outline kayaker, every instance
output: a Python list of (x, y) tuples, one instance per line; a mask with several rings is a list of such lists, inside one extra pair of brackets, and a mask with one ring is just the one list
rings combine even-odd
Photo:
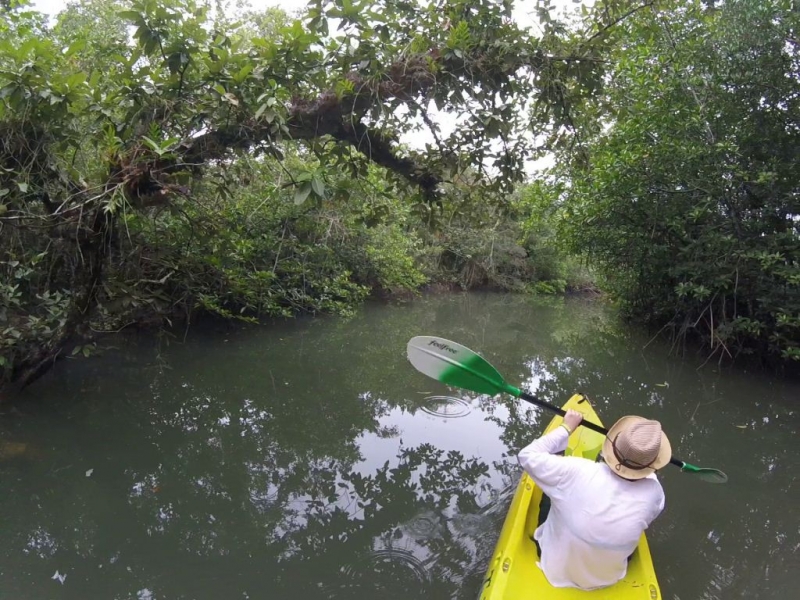
[(666, 496), (654, 472), (670, 462), (671, 446), (659, 422), (636, 416), (625, 416), (610, 428), (602, 449), (603, 462), (595, 462), (579, 457), (557, 455), (566, 449), (569, 435), (583, 420), (580, 412), (568, 410), (562, 425), (528, 445), (518, 455), (519, 463), (550, 499), (550, 509), (546, 519), (535, 531), (534, 537), (541, 549), (539, 565), (550, 584), (556, 587), (572, 587), (587, 590), (611, 586), (626, 575), (628, 559), (636, 548), (642, 533), (663, 510)]

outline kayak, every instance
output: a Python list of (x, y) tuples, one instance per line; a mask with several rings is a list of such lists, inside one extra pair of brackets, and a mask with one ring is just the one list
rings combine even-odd
[[(524, 472), (515, 493), (482, 585), (480, 600), (657, 600), (661, 598), (654, 567), (646, 538), (643, 533), (637, 548), (629, 562), (625, 578), (613, 585), (602, 589), (587, 591), (571, 588), (556, 588), (550, 585), (537, 564), (539, 557), (533, 534), (537, 527), (542, 492)], [(570, 435), (566, 454), (596, 460), (604, 440), (603, 435), (583, 427), (579, 427)], [(587, 397), (577, 394), (572, 396), (562, 408), (566, 410), (573, 409), (582, 413), (584, 420), (602, 424)], [(552, 431), (562, 423), (562, 417), (555, 416), (544, 433)]]

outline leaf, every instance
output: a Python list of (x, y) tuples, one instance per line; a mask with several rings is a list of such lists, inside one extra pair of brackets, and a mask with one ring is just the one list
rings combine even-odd
[(295, 193), (294, 200), (295, 205), (300, 205), (304, 203), (310, 194), (312, 190), (312, 185), (309, 183), (305, 183), (298, 188)]
[(325, 184), (320, 178), (314, 177), (311, 181), (311, 186), (314, 193), (320, 198), (324, 197), (325, 188)]
[(247, 77), (253, 70), (253, 64), (247, 64), (239, 70), (239, 72), (234, 75), (233, 79), (236, 83), (240, 83), (244, 81)]
[(65, 56), (70, 57), (74, 55), (77, 52), (81, 51), (85, 48), (87, 41), (86, 39), (79, 39), (74, 42), (63, 50)]
[(91, 477), (91, 476), (94, 470), (93, 468), (89, 469), (85, 472), (85, 476), (88, 477), (86, 478)]
[(162, 149), (158, 143), (146, 136), (142, 136), (143, 141), (155, 152), (160, 155), (163, 153)]
[(121, 18), (132, 21), (137, 22), (143, 19), (142, 15), (137, 11), (133, 11), (127, 10), (129, 11), (121, 11), (116, 14)]
[(71, 75), (66, 79), (66, 83), (68, 87), (72, 88), (80, 85), (84, 83), (87, 79), (87, 74), (84, 72), (79, 72)]
[(29, 188), (28, 183), (22, 182), (17, 182), (17, 185), (21, 193), (27, 193)]
[(747, 427), (747, 425), (735, 425), (735, 427), (742, 429), (746, 429)]
[(170, 55), (167, 60), (167, 64), (172, 74), (179, 73), (181, 69), (188, 59), (187, 59), (185, 54), (181, 52), (175, 52)]
[(167, 139), (163, 143), (162, 149), (167, 149), (172, 147), (176, 144), (182, 140), (179, 136), (175, 136)]

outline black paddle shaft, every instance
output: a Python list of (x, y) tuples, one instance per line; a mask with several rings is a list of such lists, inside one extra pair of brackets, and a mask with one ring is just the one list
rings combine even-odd
[[(528, 402), (549, 410), (563, 417), (567, 413), (563, 409), (551, 404), (523, 391), (522, 391), (519, 397)], [(608, 434), (608, 430), (601, 426), (585, 420), (581, 421), (580, 425), (597, 432), (605, 436)]]
[[(521, 390), (520, 398), (528, 402), (549, 410), (563, 417), (567, 413), (563, 409), (551, 404)], [(597, 432), (605, 436), (608, 434), (608, 430), (601, 426), (585, 420), (581, 421), (580, 425)], [(684, 462), (674, 457), (671, 457), (670, 463), (682, 468), (686, 465)]]

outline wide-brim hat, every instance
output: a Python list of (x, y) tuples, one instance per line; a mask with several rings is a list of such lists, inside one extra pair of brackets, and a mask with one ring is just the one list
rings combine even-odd
[(671, 459), (671, 445), (667, 437), (661, 429), (660, 423), (637, 416), (625, 416), (620, 419), (610, 428), (603, 445), (602, 456), (614, 473), (626, 479), (641, 479), (667, 465)]

